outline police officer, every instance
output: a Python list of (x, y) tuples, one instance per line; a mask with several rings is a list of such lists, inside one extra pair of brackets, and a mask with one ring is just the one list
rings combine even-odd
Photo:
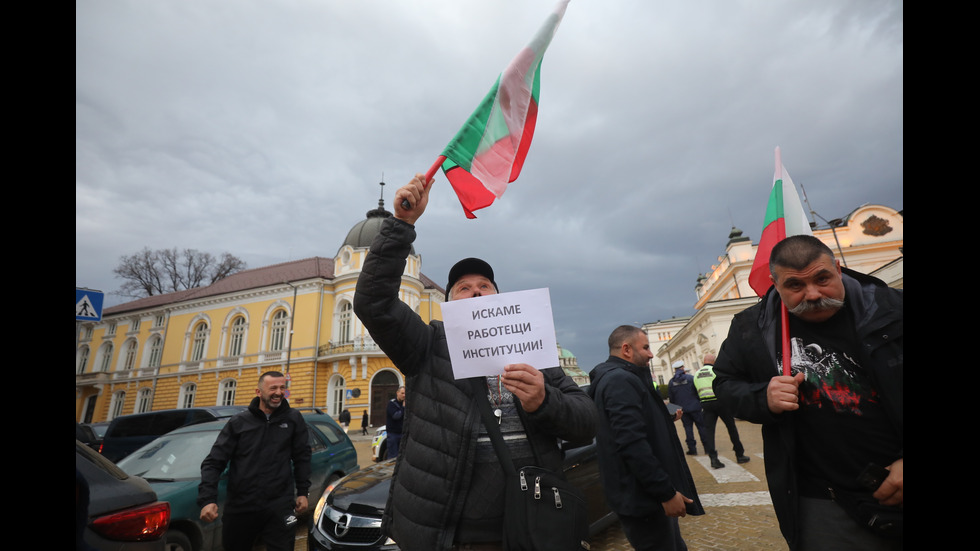
[(751, 459), (744, 454), (744, 448), (740, 440), (733, 415), (717, 400), (712, 386), (715, 376), (713, 369), (715, 358), (713, 354), (706, 354), (703, 359), (703, 366), (694, 374), (694, 381), (703, 412), (704, 434), (704, 443), (710, 458), (712, 468), (716, 469), (725, 467), (724, 463), (719, 460), (715, 444), (715, 429), (717, 420), (721, 418), (727, 428), (736, 456), (736, 460), (740, 465), (747, 462)]

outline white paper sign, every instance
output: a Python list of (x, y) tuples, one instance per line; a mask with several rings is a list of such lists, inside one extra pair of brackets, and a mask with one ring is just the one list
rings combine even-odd
[(446, 302), (441, 307), (454, 374), (457, 379), (501, 374), (507, 364), (524, 363), (539, 369), (558, 367), (557, 345), (549, 289), (540, 289), (505, 293)]

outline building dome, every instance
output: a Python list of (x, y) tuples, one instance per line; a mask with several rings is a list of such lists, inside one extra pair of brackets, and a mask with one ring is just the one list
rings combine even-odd
[[(383, 196), (379, 199), (377, 208), (367, 211), (365, 219), (358, 222), (350, 229), (345, 239), (340, 248), (347, 246), (354, 248), (369, 248), (373, 241), (380, 231), (382, 223), (385, 219), (393, 216), (393, 214), (384, 208)], [(413, 246), (410, 254), (416, 254)], [(380, 185), (385, 186), (382, 181)]]

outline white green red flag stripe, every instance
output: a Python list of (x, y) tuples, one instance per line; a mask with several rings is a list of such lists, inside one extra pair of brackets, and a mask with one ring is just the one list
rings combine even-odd
[(513, 60), (498, 78), (491, 90), (442, 153), (445, 158), (441, 166), (457, 195), (468, 218), (475, 218), (473, 211), (489, 206), (497, 198), (502, 196), (508, 184), (516, 180), (521, 171), (533, 136), (538, 112), (541, 61), (563, 16), (569, 0), (561, 0), (533, 39)]
[(780, 150), (777, 146), (775, 153), (776, 158), (774, 180), (765, 215), (764, 226), (749, 277), (749, 284), (759, 297), (764, 296), (771, 284), (769, 266), (770, 254), (774, 245), (788, 236), (805, 234), (813, 235), (794, 184), (781, 161)]

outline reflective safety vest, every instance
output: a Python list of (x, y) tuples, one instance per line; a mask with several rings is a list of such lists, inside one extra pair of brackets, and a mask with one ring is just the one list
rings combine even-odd
[(699, 399), (703, 402), (715, 400), (716, 398), (712, 385), (715, 376), (712, 365), (706, 364), (694, 374), (694, 382), (698, 395)]

